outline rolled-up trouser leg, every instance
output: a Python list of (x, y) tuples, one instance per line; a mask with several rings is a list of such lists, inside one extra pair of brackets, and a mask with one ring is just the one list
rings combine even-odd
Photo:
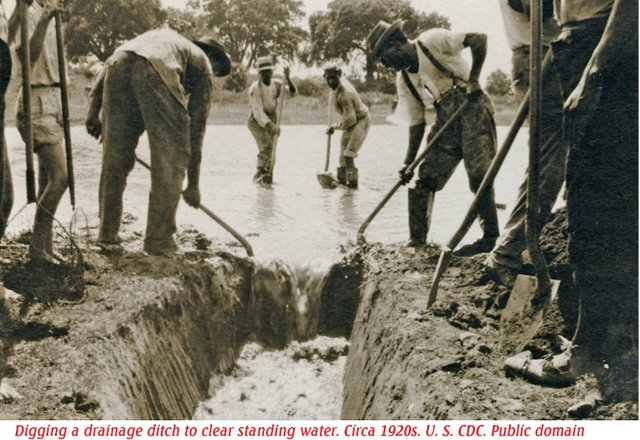
[(104, 86), (103, 101), (103, 155), (99, 191), (99, 205), (100, 227), (98, 240), (109, 243), (117, 242), (117, 235), (121, 222), (123, 210), (123, 193), (125, 189), (127, 176), (133, 168), (135, 161), (135, 150), (138, 140), (144, 129), (139, 108), (130, 83), (131, 66), (135, 60), (136, 56), (132, 54), (122, 54), (119, 59), (107, 67)]
[(144, 244), (145, 251), (154, 254), (170, 253), (177, 249), (173, 236), (176, 230), (176, 213), (182, 190), (182, 186), (191, 152), (189, 133), (190, 120), (186, 109), (179, 103), (147, 60), (139, 58), (132, 69), (132, 84), (148, 135), (151, 155), (151, 186), (146, 233)]

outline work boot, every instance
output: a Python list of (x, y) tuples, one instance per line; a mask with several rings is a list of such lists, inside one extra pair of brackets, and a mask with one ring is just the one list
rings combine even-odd
[(410, 239), (407, 245), (411, 247), (418, 247), (426, 244), (426, 239), (430, 225), (432, 208), (434, 197), (434, 192), (432, 191), (420, 188), (408, 188), (409, 225)]
[(258, 167), (256, 172), (254, 176), (253, 177), (253, 181), (255, 182), (259, 182), (262, 178), (263, 175), (267, 173), (267, 170), (263, 167)]
[(358, 169), (356, 168), (346, 168), (346, 186), (353, 189), (357, 189), (358, 187)]
[(483, 237), (470, 244), (463, 246), (458, 250), (453, 253), (457, 256), (470, 256), (482, 253), (486, 253), (491, 251), (495, 245), (496, 239), (495, 237)]
[(342, 167), (337, 167), (337, 179), (339, 184), (347, 185), (346, 184), (346, 167), (344, 167), (340, 166)]

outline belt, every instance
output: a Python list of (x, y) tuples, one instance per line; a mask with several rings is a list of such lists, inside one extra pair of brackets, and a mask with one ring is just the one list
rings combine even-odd
[(32, 84), (31, 87), (33, 89), (54, 88), (58, 88), (62, 86), (61, 85), (60, 83), (55, 83), (53, 84)]

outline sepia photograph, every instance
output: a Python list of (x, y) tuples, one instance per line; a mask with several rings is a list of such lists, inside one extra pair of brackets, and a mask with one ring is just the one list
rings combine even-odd
[[(125, 429), (96, 421), (191, 421), (202, 437), (420, 436), (413, 425), (330, 425), (312, 432), (288, 431), (286, 421), (562, 421), (536, 437), (585, 437), (581, 421), (638, 421), (638, 0), (0, 0), (0, 237), (0, 424), (10, 438), (64, 439), (68, 433), (37, 421), (84, 421), (84, 438), (128, 438)], [(490, 436), (533, 437), (512, 424), (513, 432), (494, 428)], [(154, 423), (154, 432), (133, 438), (167, 438), (176, 434)], [(246, 421), (237, 433), (205, 421)], [(468, 425), (460, 437), (484, 436), (478, 425)], [(443, 430), (425, 435), (450, 436), (447, 424)]]

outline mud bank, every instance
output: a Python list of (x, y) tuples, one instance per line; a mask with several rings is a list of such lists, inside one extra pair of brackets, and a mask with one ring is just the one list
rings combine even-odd
[[(592, 395), (597, 389), (604, 395), (606, 386), (618, 387), (615, 399), (609, 399), (592, 411), (579, 411), (579, 416), (600, 419), (638, 419), (637, 392), (637, 356), (629, 363), (626, 383), (611, 377), (621, 372), (613, 365), (605, 365), (599, 373), (581, 376), (575, 385), (562, 388), (542, 387), (518, 378), (507, 377), (503, 369), (504, 358), (515, 353), (501, 335), (500, 316), (511, 291), (483, 277), (481, 270), (483, 257), (455, 258), (441, 282), (437, 303), (427, 310), (427, 295), (439, 254), (436, 246), (417, 250), (395, 246), (372, 245), (363, 250), (363, 281), (360, 301), (353, 329), (345, 373), (342, 418), (351, 419), (564, 419), (569, 417), (567, 410)], [(554, 302), (542, 327), (527, 347), (538, 357), (558, 350), (557, 333), (571, 338), (575, 325), (577, 298), (571, 283), (567, 260), (565, 222), (562, 213), (556, 215), (543, 233), (542, 245), (553, 277), (563, 279), (558, 302)]]
[[(46, 302), (47, 282), (40, 283), (38, 293), (10, 294), (4, 301), (0, 331), (4, 345), (4, 377), (23, 395), (22, 399), (0, 404), (0, 418), (23, 419), (183, 419), (192, 417), (198, 404), (207, 397), (212, 375), (223, 375), (233, 370), (240, 350), (247, 342), (256, 341), (268, 348), (281, 348), (292, 340), (305, 340), (317, 334), (318, 326), (344, 336), (344, 332), (323, 322), (331, 317), (320, 306), (322, 292), (335, 283), (327, 272), (308, 270), (296, 277), (291, 267), (279, 261), (262, 263), (226, 252), (215, 252), (196, 248), (222, 249), (224, 244), (206, 242), (203, 247), (201, 235), (188, 230), (180, 236), (181, 246), (192, 249), (179, 257), (150, 257), (132, 250), (119, 257), (102, 255), (86, 244), (84, 253), (86, 290), (81, 298), (66, 299), (58, 297)], [(5, 282), (10, 280), (16, 261), (25, 260), (26, 246), (9, 242), (1, 251), (6, 260), (1, 268)], [(139, 239), (126, 244), (131, 250), (139, 248)], [(20, 291), (13, 281), (7, 288)]]

